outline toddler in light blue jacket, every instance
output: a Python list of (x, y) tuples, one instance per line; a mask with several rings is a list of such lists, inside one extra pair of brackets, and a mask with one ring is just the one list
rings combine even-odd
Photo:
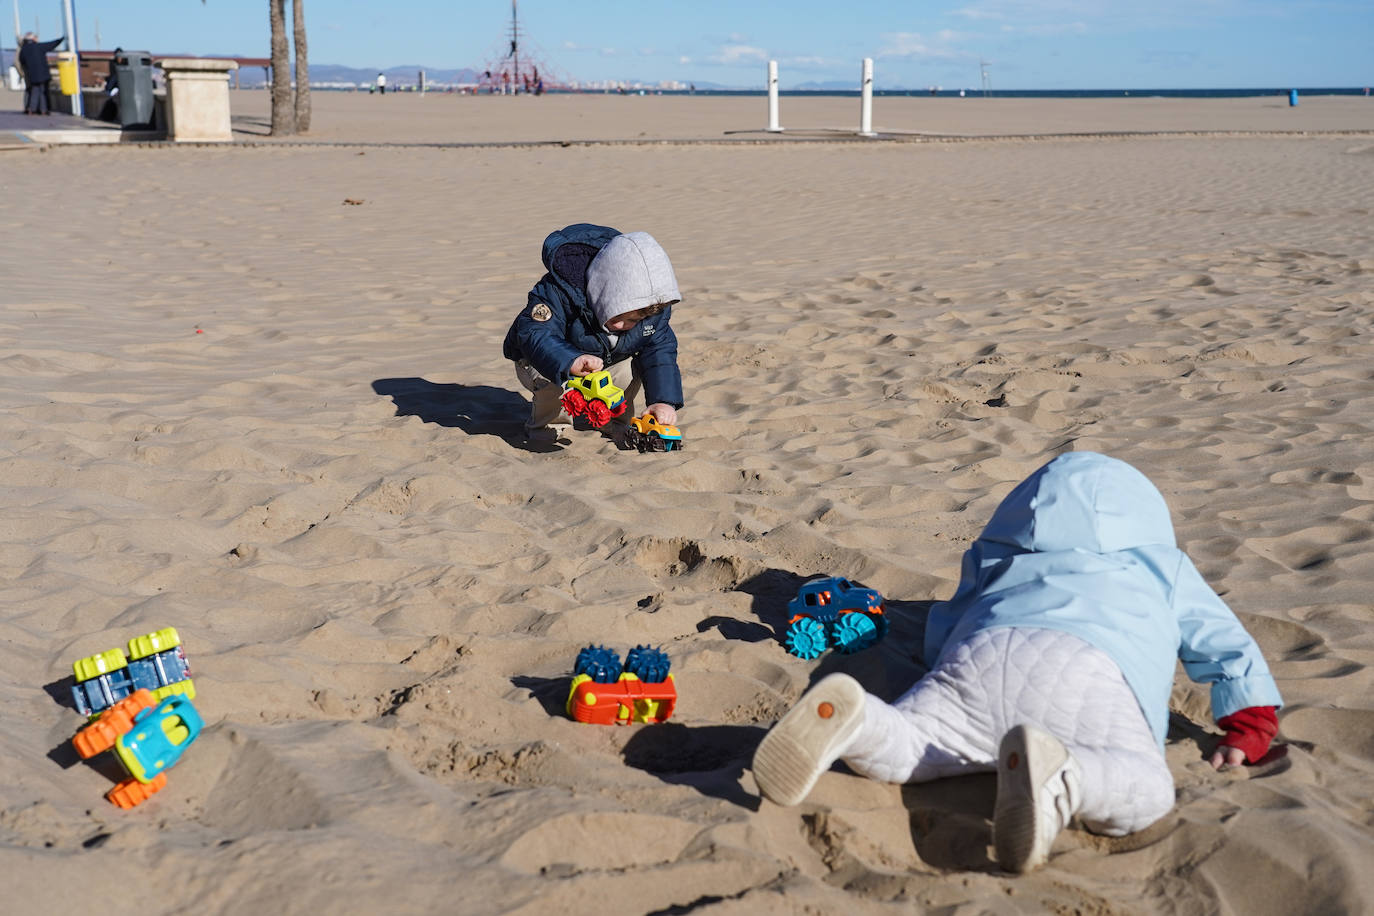
[(1255, 642), (1176, 545), (1168, 508), (1158, 490), (1132, 466), (1097, 453), (1063, 454), (1038, 470), (1009, 493), (963, 559), (960, 584), (952, 598), (931, 608), (923, 651), (930, 672), (892, 705), (868, 694), (849, 676), (837, 673), (818, 682), (766, 736), (754, 756), (754, 773), (763, 795), (781, 804), (798, 804), (837, 758), (861, 774), (900, 784), (995, 768), (999, 781), (992, 834), (999, 863), (1010, 871), (1024, 872), (1045, 862), (1054, 839), (1074, 816), (1094, 831), (1118, 836), (1141, 829), (1168, 813), (1174, 802), (1173, 781), (1162, 754), (1176, 660), (1192, 680), (1210, 685), (1213, 714), (1227, 734), (1210, 761), (1215, 768), (1260, 759), (1276, 732), (1280, 693)]

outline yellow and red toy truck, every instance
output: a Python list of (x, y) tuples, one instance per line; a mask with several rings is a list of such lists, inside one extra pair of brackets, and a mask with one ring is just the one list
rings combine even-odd
[(562, 400), (563, 407), (570, 417), (585, 416), (593, 426), (599, 428), (611, 419), (624, 413), (627, 407), (623, 390), (616, 386), (609, 371), (599, 370), (580, 377), (575, 377), (564, 382)]

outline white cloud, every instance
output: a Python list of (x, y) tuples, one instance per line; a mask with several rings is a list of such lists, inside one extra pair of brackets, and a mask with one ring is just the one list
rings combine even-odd
[(715, 62), (725, 64), (736, 64), (768, 60), (768, 56), (765, 50), (747, 45), (733, 44), (721, 47), (718, 53), (712, 58)]
[(786, 67), (794, 67), (805, 70), (827, 70), (833, 68), (846, 66), (852, 63), (851, 61), (819, 56), (795, 56), (782, 59), (779, 63)]
[(999, 20), (1005, 17), (1001, 12), (994, 10), (990, 10), (973, 7), (968, 7), (962, 9), (954, 10), (951, 14), (975, 20)]
[(595, 47), (584, 45), (568, 40), (561, 41), (561, 47), (565, 50), (578, 53), (594, 53), (601, 57), (614, 57), (618, 56), (620, 52), (615, 48), (611, 47)]
[(883, 35), (884, 45), (878, 52), (877, 57), (902, 57), (922, 59), (936, 59), (947, 60), (966, 56), (966, 52), (949, 47), (927, 42), (920, 33), (902, 32)]
[(684, 55), (679, 57), (678, 60), (679, 64), (683, 64), (683, 65), (692, 63), (692, 58)]
[(1055, 24), (1046, 24), (1026, 27), (1025, 31), (1030, 34), (1039, 36), (1068, 34), (1085, 34), (1090, 30), (1085, 22), (1067, 22)]
[(1214, 27), (1217, 17), (1261, 14), (1274, 3), (1251, 0), (1156, 0), (1150, 3), (1128, 3), (1117, 0), (973, 0), (965, 6), (951, 10), (950, 15), (976, 21), (1001, 24), (1002, 32), (1036, 35), (1081, 34), (1087, 31), (1118, 31), (1161, 27), (1203, 29)]

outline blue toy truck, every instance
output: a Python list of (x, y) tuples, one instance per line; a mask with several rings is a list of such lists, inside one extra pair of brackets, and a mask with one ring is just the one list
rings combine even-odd
[(805, 659), (814, 659), (831, 646), (843, 653), (853, 653), (871, 646), (886, 635), (888, 627), (882, 596), (875, 590), (855, 585), (843, 577), (823, 577), (810, 580), (802, 585), (797, 596), (788, 603), (789, 619), (783, 642), (790, 654)]
[(72, 689), (74, 704), (83, 715), (94, 717), (139, 689), (148, 689), (157, 701), (178, 694), (192, 700), (195, 696), (194, 685), (190, 678), (190, 669), (176, 629), (170, 627), (129, 640), (128, 655), (118, 648), (79, 660), (73, 666), (76, 682)]

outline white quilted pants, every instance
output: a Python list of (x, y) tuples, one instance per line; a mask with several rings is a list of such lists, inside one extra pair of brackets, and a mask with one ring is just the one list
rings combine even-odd
[(868, 694), (863, 723), (842, 758), (861, 775), (893, 783), (921, 782), (963, 773), (994, 770), (1000, 738), (1016, 724), (1032, 724), (1058, 737), (1082, 767), (1083, 803), (1078, 815), (1085, 826), (1099, 834), (1122, 835), (1142, 829), (1166, 814), (1174, 804), (1174, 785), (1165, 760), (1134, 695), (1115, 663), (1104, 653), (1070, 634), (1048, 629), (1004, 627), (980, 631), (947, 650), (938, 665), (892, 705)]

